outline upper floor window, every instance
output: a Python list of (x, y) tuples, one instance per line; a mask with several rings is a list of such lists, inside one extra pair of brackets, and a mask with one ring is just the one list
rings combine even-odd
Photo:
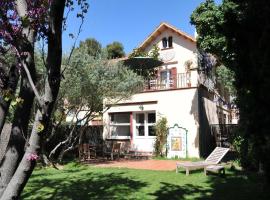
[(168, 38), (168, 45), (169, 49), (171, 47), (173, 47), (173, 37), (171, 36), (169, 37)]
[(162, 42), (163, 48), (167, 48), (167, 47), (168, 43), (167, 45), (168, 42), (166, 37), (165, 36), (162, 40)]
[(167, 48), (172, 48), (173, 46), (173, 37), (171, 36), (167, 37), (169, 38), (165, 37), (163, 38), (162, 41), (162, 46), (164, 49)]

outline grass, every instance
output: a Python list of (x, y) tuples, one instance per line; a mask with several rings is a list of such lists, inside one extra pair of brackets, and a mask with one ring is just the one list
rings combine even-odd
[(258, 199), (262, 200), (270, 199), (270, 194), (266, 192), (266, 187), (263, 186), (263, 177), (256, 174), (244, 173), (240, 171), (234, 171), (226, 170), (226, 176), (222, 177), (214, 175), (205, 176), (202, 171), (192, 172), (191, 176), (185, 176), (184, 172), (176, 174), (175, 171), (159, 171), (111, 168), (99, 168), (91, 166), (84, 166), (74, 163), (70, 163), (61, 170), (57, 170), (51, 168), (35, 170), (26, 187), (22, 195), (22, 199), (29, 200), (44, 200), (48, 199), (57, 200), (75, 200), (108, 199), (152, 199), (163, 200), (167, 199), (172, 200), (181, 199), (216, 199), (220, 200), (231, 199), (243, 200), (250, 199)]

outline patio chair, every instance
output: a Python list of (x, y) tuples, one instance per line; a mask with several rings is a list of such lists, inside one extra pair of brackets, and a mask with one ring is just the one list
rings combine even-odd
[(109, 156), (111, 159), (112, 160), (114, 160), (114, 156), (117, 156), (118, 160), (120, 157), (120, 153), (121, 143), (114, 143), (111, 149), (108, 148), (104, 150), (103, 155), (107, 157)]
[(79, 160), (81, 161), (85, 161), (90, 159), (90, 157), (89, 144), (85, 143), (86, 144), (79, 144)]
[(189, 171), (193, 170), (202, 169), (208, 166), (213, 165), (217, 165), (226, 154), (229, 150), (229, 148), (217, 147), (216, 147), (211, 154), (207, 157), (205, 161), (190, 162), (176, 163), (176, 173), (178, 173), (178, 169), (180, 168), (184, 168), (186, 171), (186, 175), (189, 175)]

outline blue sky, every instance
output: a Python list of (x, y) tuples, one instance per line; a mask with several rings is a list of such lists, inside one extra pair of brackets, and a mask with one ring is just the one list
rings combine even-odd
[[(108, 44), (114, 41), (120, 41), (124, 46), (125, 53), (129, 53), (146, 39), (149, 34), (162, 22), (167, 22), (187, 33), (193, 36), (194, 34), (194, 28), (190, 24), (190, 16), (192, 12), (203, 0), (89, 0), (90, 7), (85, 19), (78, 41), (88, 38), (94, 38), (98, 40), (104, 48)], [(64, 52), (68, 52), (70, 49), (73, 43), (72, 39), (68, 37), (69, 32), (74, 34), (78, 31), (79, 23), (74, 16), (70, 16), (67, 29), (63, 37), (63, 48)]]

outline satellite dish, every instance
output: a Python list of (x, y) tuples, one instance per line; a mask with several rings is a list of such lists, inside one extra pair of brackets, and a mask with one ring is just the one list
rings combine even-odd
[(168, 62), (172, 60), (173, 58), (174, 60), (175, 55), (175, 51), (173, 50), (164, 50), (166, 51), (161, 51), (160, 54), (160, 59), (164, 62)]

